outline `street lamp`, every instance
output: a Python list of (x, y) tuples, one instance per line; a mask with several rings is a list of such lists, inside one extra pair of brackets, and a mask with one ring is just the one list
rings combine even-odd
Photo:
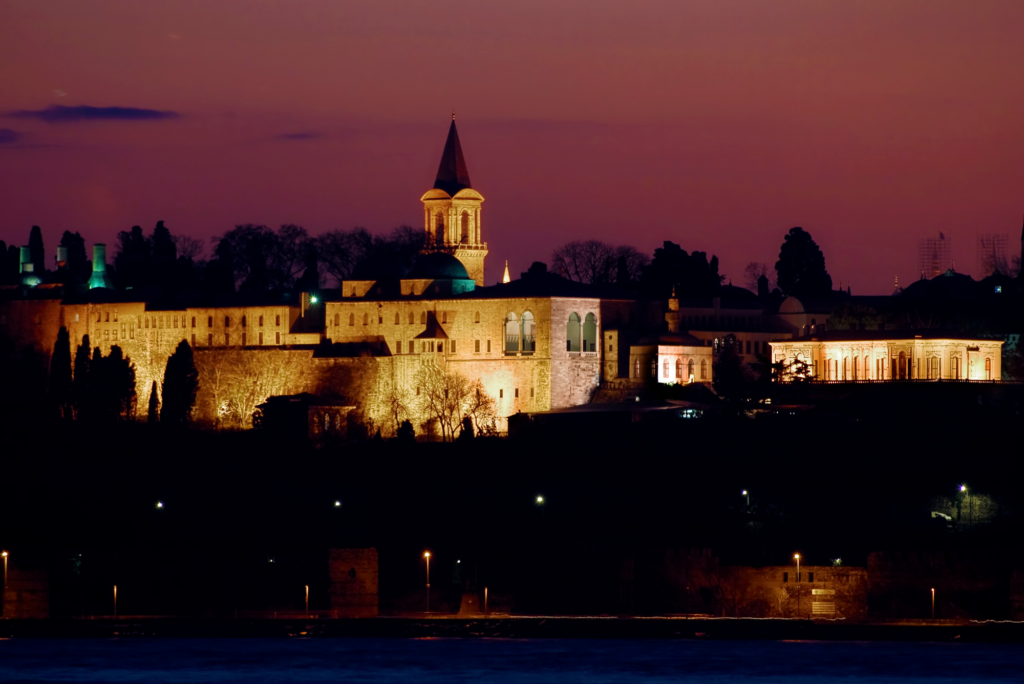
[(341, 501), (340, 500), (336, 500), (334, 503), (334, 507), (336, 508), (340, 508), (342, 505)]
[(155, 506), (157, 510), (158, 509), (163, 509), (164, 507), (164, 505), (162, 501), (157, 501)]
[(431, 555), (429, 551), (424, 551), (424, 557), (426, 561), (426, 613), (429, 614), (430, 585), (429, 578), (429, 564)]
[(3, 559), (4, 565), (3, 587), (6, 592), (7, 584), (7, 573), (8, 557), (9, 555), (7, 551), (3, 551), (0, 555)]
[(746, 505), (749, 509), (750, 501), (750, 499), (748, 490), (743, 489), (745, 490), (742, 490), (741, 495), (745, 497)]
[(796, 577), (796, 581), (800, 583), (800, 553), (793, 554), (796, 561), (797, 570)]
[(305, 607), (306, 617), (309, 618), (309, 585), (305, 585)]
[(934, 620), (935, 618), (935, 588), (931, 588), (931, 619)]
[(535, 503), (538, 505), (543, 505), (545, 502), (545, 498), (541, 495), (537, 495), (535, 499)]

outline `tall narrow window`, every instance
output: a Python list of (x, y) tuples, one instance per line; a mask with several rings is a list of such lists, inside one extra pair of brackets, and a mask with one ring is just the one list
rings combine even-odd
[(443, 312), (442, 313), (442, 324), (446, 324), (448, 323), (448, 319), (447, 312), (445, 311)]
[(247, 316), (243, 315), (241, 320), (241, 324), (242, 328), (247, 327)]
[(424, 312), (421, 312), (420, 323), (421, 325), (425, 325), (427, 322), (427, 315), (426, 311), (422, 311)]
[(213, 326), (213, 318), (212, 316), (208, 316), (208, 328), (212, 328)]
[(399, 325), (400, 323), (400, 313), (396, 312), (395, 315), (395, 325)]
[(633, 377), (635, 378), (640, 378), (640, 359), (638, 358), (634, 360)]
[(478, 310), (475, 314), (474, 319), (474, 323), (480, 323), (480, 313)]
[(409, 312), (408, 317), (408, 324), (410, 325), (414, 325), (415, 323), (415, 315), (413, 312)]
[(532, 354), (535, 350), (535, 322), (533, 314), (528, 311), (523, 314), (521, 322), (522, 340), (522, 352), (525, 354)]
[(340, 313), (335, 313), (333, 319), (333, 325), (337, 327), (340, 326)]
[(225, 316), (225, 319), (224, 324), (225, 328), (230, 327), (230, 320), (229, 316)]
[(511, 312), (506, 316), (505, 333), (505, 353), (516, 353), (520, 350), (519, 343), (519, 324), (515, 313)]
[(466, 243), (470, 241), (470, 237), (469, 233), (470, 229), (469, 225), (470, 221), (469, 213), (464, 210), (461, 216), (461, 229), (460, 242)]
[(193, 316), (191, 319), (191, 326), (192, 328), (196, 328), (197, 324), (197, 320), (196, 317)]
[(677, 358), (675, 365), (675, 379), (681, 379), (682, 375), (682, 360)]
[(368, 325), (369, 320), (368, 313), (364, 313), (363, 320), (363, 325)]
[(413, 355), (414, 351), (414, 341), (410, 340), (408, 343), (408, 353)]
[(669, 360), (664, 358), (663, 363), (663, 376), (666, 380), (669, 376)]
[(985, 358), (985, 366), (986, 380), (992, 380), (992, 358)]
[(263, 327), (264, 325), (264, 318), (261, 314), (258, 319), (258, 323), (259, 327)]
[(687, 380), (692, 381), (695, 376), (695, 362), (693, 359), (689, 359), (687, 366)]
[(574, 312), (570, 314), (566, 327), (566, 348), (568, 352), (580, 352), (580, 331), (581, 333), (580, 317)]
[(583, 352), (596, 352), (596, 345), (597, 333), (596, 318), (593, 313), (588, 313), (583, 324), (582, 334), (583, 348)]
[(350, 325), (348, 326), (354, 326), (355, 324), (355, 317), (354, 313), (350, 313), (349, 320), (348, 324)]
[(707, 380), (707, 371), (708, 365), (706, 359), (702, 359), (700, 369), (701, 376), (701, 380)]
[(276, 326), (280, 326), (281, 324), (281, 319), (280, 315), (276, 315), (275, 324)]
[(480, 350), (480, 340), (475, 340), (474, 343), (474, 352), (479, 354)]

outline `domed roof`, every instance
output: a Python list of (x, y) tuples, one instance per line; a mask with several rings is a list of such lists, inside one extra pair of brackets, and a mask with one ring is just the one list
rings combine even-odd
[(441, 279), (470, 279), (464, 265), (452, 255), (440, 252), (419, 255), (408, 276), (409, 279), (430, 279), (434, 280)]

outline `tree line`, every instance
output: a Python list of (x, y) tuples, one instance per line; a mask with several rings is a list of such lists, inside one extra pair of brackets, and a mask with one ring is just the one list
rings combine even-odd
[[(699, 251), (689, 253), (674, 242), (666, 241), (654, 251), (652, 259), (629, 245), (613, 246), (598, 240), (571, 241), (555, 249), (551, 256), (552, 272), (571, 281), (600, 286), (613, 286), (636, 295), (658, 298), (665, 297), (674, 289), (680, 296), (712, 296), (720, 293), (727, 276), (719, 273), (719, 257)], [(827, 272), (824, 255), (809, 233), (800, 227), (794, 227), (785, 236), (773, 271), (765, 264), (752, 262), (745, 268), (746, 286), (762, 298), (794, 296), (801, 297), (824, 297), (832, 293), (832, 280)]]

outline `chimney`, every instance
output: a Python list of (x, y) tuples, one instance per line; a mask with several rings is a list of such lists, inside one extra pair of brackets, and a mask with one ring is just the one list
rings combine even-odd
[(34, 264), (31, 259), (31, 248), (27, 246), (22, 246), (20, 249), (20, 273), (30, 273), (34, 272)]
[(93, 249), (92, 273), (88, 285), (90, 289), (99, 288), (105, 288), (112, 289), (112, 284), (107, 273), (106, 266), (106, 246), (102, 243), (95, 243)]
[(63, 270), (67, 267), (68, 252), (68, 248), (65, 246), (57, 246), (56, 263), (58, 270)]

